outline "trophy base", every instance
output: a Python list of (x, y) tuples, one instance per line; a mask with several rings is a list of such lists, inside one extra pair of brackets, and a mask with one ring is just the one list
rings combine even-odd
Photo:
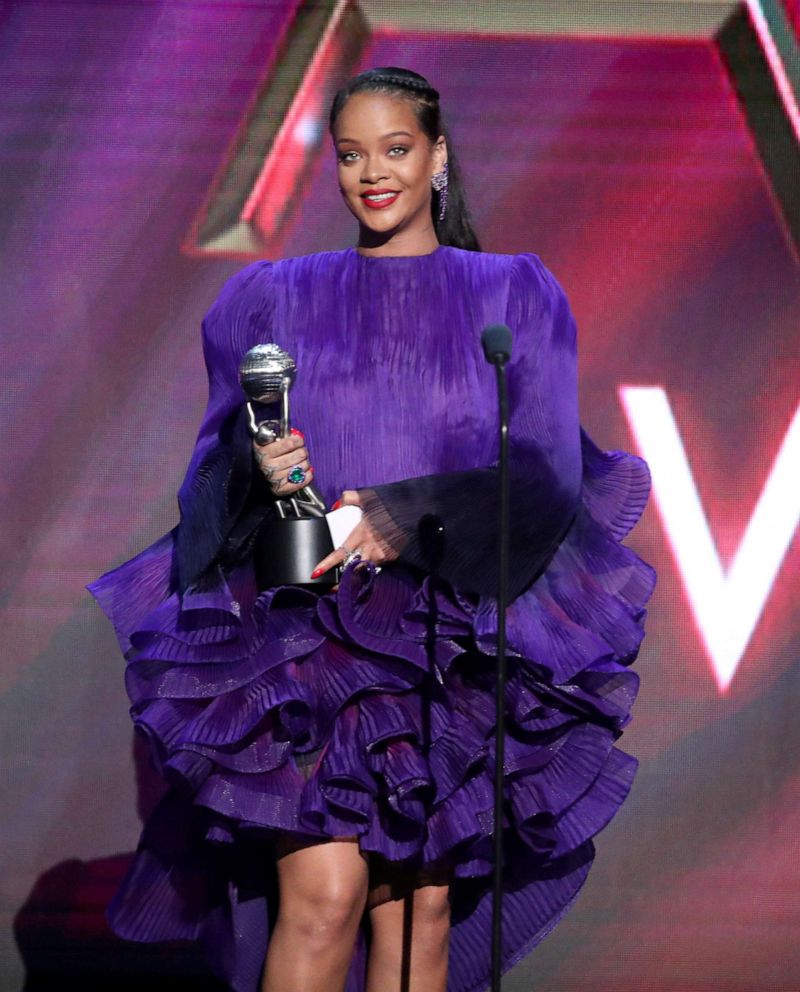
[(314, 581), (310, 576), (316, 565), (334, 550), (327, 520), (323, 517), (289, 517), (282, 519), (276, 517), (266, 520), (260, 529), (253, 548), (257, 585), (262, 589), (282, 585), (299, 585), (311, 587), (330, 587), (336, 583), (336, 568), (331, 569)]

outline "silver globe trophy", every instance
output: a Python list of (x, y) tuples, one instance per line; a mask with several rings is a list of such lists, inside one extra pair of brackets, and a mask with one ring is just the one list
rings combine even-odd
[[(261, 588), (284, 584), (315, 585), (333, 585), (336, 573), (332, 570), (314, 580), (310, 578), (311, 572), (317, 563), (334, 550), (327, 521), (325, 504), (311, 484), (290, 495), (274, 499), (276, 514), (261, 527), (254, 548), (256, 575)], [(290, 435), (289, 392), (297, 373), (296, 364), (290, 355), (275, 343), (257, 344), (244, 355), (239, 368), (239, 379), (246, 397), (250, 432), (258, 445), (263, 446)], [(279, 415), (273, 418), (258, 420), (254, 404), (279, 407)]]

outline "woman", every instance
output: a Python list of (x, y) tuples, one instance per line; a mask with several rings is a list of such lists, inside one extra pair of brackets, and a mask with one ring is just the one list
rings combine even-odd
[[(653, 571), (620, 543), (646, 506), (650, 478), (640, 458), (598, 450), (578, 424), (574, 321), (560, 286), (536, 256), (482, 253), (469, 223), (455, 157), (440, 116), (437, 91), (414, 72), (392, 67), (360, 73), (335, 96), (330, 117), (341, 195), (359, 224), (356, 247), (248, 266), (228, 281), (203, 322), (210, 400), (180, 497), (181, 523), (152, 547), (96, 582), (91, 589), (114, 623), (126, 656), (133, 721), (151, 739), (156, 762), (173, 787), (146, 825), (134, 864), (109, 913), (116, 932), (132, 940), (200, 939), (216, 969), (239, 992), (343, 989), (467, 992), (486, 987), (490, 966), (494, 729), (496, 405), (493, 373), (481, 354), (480, 331), (491, 322), (508, 323), (515, 349), (508, 368), (513, 492), (505, 832), (504, 966), (511, 967), (552, 929), (576, 896), (594, 858), (593, 836), (611, 819), (630, 788), (637, 761), (612, 746), (629, 720), (639, 681), (630, 668), (639, 648)], [(316, 580), (343, 565), (338, 586), (256, 588), (253, 547), (275, 501), (313, 482), (326, 500), (360, 505), (364, 516), (346, 540), (313, 571)], [(236, 370), (244, 352), (268, 340), (287, 348), (300, 370), (292, 392), (293, 436), (261, 446), (251, 443)], [(444, 523), (444, 542), (432, 548), (418, 524), (428, 514)]]

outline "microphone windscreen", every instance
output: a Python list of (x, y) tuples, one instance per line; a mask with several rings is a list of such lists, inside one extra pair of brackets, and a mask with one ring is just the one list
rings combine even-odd
[(482, 333), (481, 340), (487, 361), (493, 364), (500, 360), (506, 361), (510, 358), (512, 346), (512, 335), (508, 326), (503, 324), (493, 324), (487, 326)]

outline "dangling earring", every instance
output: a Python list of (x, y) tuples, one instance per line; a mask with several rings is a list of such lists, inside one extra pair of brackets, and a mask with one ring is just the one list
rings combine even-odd
[(447, 204), (448, 182), (448, 164), (445, 162), (443, 169), (433, 175), (431, 180), (433, 189), (439, 194), (439, 202), (440, 206), (439, 213), (439, 221), (444, 219)]

